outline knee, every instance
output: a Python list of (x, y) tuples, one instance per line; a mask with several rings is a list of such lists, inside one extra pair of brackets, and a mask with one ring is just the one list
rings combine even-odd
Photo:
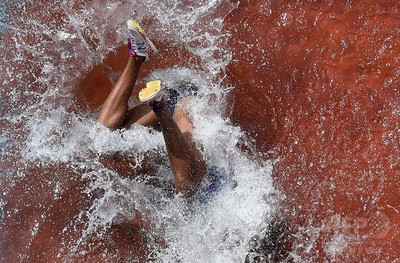
[(97, 121), (108, 128), (112, 130), (115, 130), (121, 127), (124, 121), (125, 121), (126, 111), (125, 109), (119, 109), (119, 110), (105, 114), (99, 114)]

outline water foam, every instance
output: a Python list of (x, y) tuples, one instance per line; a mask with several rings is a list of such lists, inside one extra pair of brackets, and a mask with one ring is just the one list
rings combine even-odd
[[(149, 234), (149, 245), (156, 252), (158, 262), (236, 262), (243, 261), (249, 249), (249, 240), (269, 224), (276, 210), (277, 200), (271, 179), (272, 165), (270, 161), (261, 161), (239, 149), (240, 142), (247, 139), (239, 127), (234, 126), (222, 115), (225, 104), (224, 98), (228, 90), (214, 76), (223, 69), (229, 61), (230, 54), (223, 49), (224, 36), (221, 32), (223, 19), (234, 6), (224, 9), (226, 13), (219, 13), (218, 7), (230, 5), (224, 1), (204, 0), (188, 6), (176, 1), (148, 1), (120, 4), (116, 1), (108, 1), (103, 5), (95, 3), (80, 4), (82, 8), (75, 10), (72, 2), (60, 2), (60, 9), (65, 15), (64, 24), (56, 25), (50, 21), (38, 22), (25, 11), (30, 23), (20, 26), (12, 22), (8, 27), (17, 29), (13, 40), (14, 61), (28, 55), (18, 53), (20, 49), (34, 54), (33, 67), (38, 67), (42, 70), (33, 76), (35, 87), (35, 95), (26, 80), (33, 77), (27, 72), (15, 75), (19, 71), (18, 66), (10, 61), (6, 71), (16, 86), (11, 87), (6, 83), (12, 94), (14, 108), (8, 111), (8, 120), (23, 124), (27, 135), (19, 143), (23, 152), (21, 158), (26, 163), (38, 162), (43, 165), (63, 163), (71, 168), (78, 177), (89, 182), (85, 191), (89, 193), (99, 192), (89, 209), (80, 213), (76, 220), (84, 225), (84, 231), (76, 242), (65, 245), (74, 253), (81, 255), (87, 236), (94, 235), (102, 236), (112, 224), (124, 219), (134, 219), (137, 213), (148, 215), (152, 224), (152, 229), (147, 230)], [(173, 68), (154, 71), (151, 76), (169, 81), (189, 80), (200, 88), (199, 96), (189, 104), (196, 132), (195, 139), (202, 145), (207, 161), (227, 171), (231, 171), (228, 185), (206, 205), (170, 194), (172, 174), (167, 163), (161, 163), (150, 177), (156, 178), (163, 183), (161, 188), (154, 187), (145, 179), (126, 179), (102, 163), (101, 158), (107, 155), (118, 154), (134, 160), (138, 166), (147, 155), (167, 160), (162, 134), (137, 125), (131, 129), (112, 132), (98, 125), (91, 114), (73, 112), (70, 91), (73, 87), (73, 79), (101, 61), (109, 51), (118, 46), (125, 37), (121, 26), (132, 10), (139, 21), (150, 18), (154, 19), (149, 29), (153, 37), (177, 44), (184, 44), (187, 49), (204, 60), (204, 70), (200, 71), (187, 68)], [(18, 44), (28, 33), (41, 40), (30, 46)], [(168, 245), (161, 248), (150, 236), (163, 236)], [(27, 99), (32, 99), (22, 108), (15, 106)], [(74, 225), (65, 227), (65, 231), (73, 231)], [(216, 51), (223, 55), (216, 56)]]

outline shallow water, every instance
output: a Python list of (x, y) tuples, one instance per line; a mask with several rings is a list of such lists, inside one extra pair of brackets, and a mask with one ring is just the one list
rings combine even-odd
[[(397, 1), (244, 1), (225, 20), (225, 28), (234, 36), (228, 42), (233, 52), (232, 62), (228, 66), (229, 83), (235, 83), (235, 88), (231, 92), (235, 106), (232, 111), (231, 119), (238, 124), (256, 140), (258, 150), (263, 151), (273, 148), (279, 158), (274, 168), (273, 178), (280, 188), (284, 190), (286, 198), (282, 210), (292, 230), (292, 241), (290, 257), (299, 262), (390, 262), (399, 260), (400, 241), (399, 224), (399, 156), (400, 151), (399, 128), (399, 46), (398, 42), (400, 19), (400, 7)], [(251, 94), (251, 100), (244, 99), (243, 94)]]
[[(318, 1), (211, 1), (55, 1), (26, 1), (0, 2), (0, 41), (1, 177), (0, 215), (1, 259), (7, 262), (242, 262), (292, 261), (297, 262), (396, 262), (400, 257), (399, 148), (399, 43), (400, 8), (396, 1)], [(138, 126), (112, 133), (95, 122), (97, 111), (126, 63), (125, 21), (131, 14), (142, 23), (161, 53), (144, 64), (137, 86), (152, 78), (161, 78), (169, 82), (190, 80), (200, 88), (200, 95), (189, 104), (196, 129), (195, 138), (202, 145), (207, 161), (230, 173), (226, 187), (205, 204), (175, 196), (161, 133)]]

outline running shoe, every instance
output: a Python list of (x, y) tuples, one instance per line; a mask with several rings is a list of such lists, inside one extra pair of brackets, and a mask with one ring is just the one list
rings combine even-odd
[(139, 100), (142, 102), (148, 103), (152, 101), (160, 102), (163, 97), (164, 90), (162, 81), (160, 80), (154, 80), (146, 83), (146, 87), (142, 89), (139, 93)]
[(144, 31), (140, 26), (135, 20), (131, 19), (127, 21), (127, 26), (129, 31), (128, 44), (129, 54), (132, 56), (140, 56), (145, 58), (145, 61), (148, 60), (149, 56), (154, 54), (158, 52), (157, 48), (154, 45), (147, 37)]

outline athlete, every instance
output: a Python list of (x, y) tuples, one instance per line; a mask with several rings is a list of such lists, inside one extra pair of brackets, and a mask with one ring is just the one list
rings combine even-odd
[(143, 63), (149, 59), (149, 57), (158, 52), (155, 46), (147, 37), (144, 31), (136, 21), (128, 19), (127, 24), (129, 32), (128, 43), (128, 48), (130, 57), (122, 74), (119, 78), (116, 84), (105, 101), (97, 118), (100, 123), (112, 130), (123, 128), (128, 128), (135, 123), (145, 126), (155, 125), (159, 125), (163, 135), (169, 159), (170, 165), (174, 175), (175, 190), (187, 196), (191, 196), (195, 194), (202, 183), (207, 171), (206, 165), (201, 152), (197, 147), (193, 139), (193, 126), (188, 113), (183, 105), (188, 98), (183, 98), (178, 101), (176, 106), (174, 101), (167, 101), (165, 93), (165, 88), (160, 80), (156, 80), (148, 83), (146, 87), (139, 94), (140, 103), (129, 109), (128, 102), (131, 95), (140, 69)]

